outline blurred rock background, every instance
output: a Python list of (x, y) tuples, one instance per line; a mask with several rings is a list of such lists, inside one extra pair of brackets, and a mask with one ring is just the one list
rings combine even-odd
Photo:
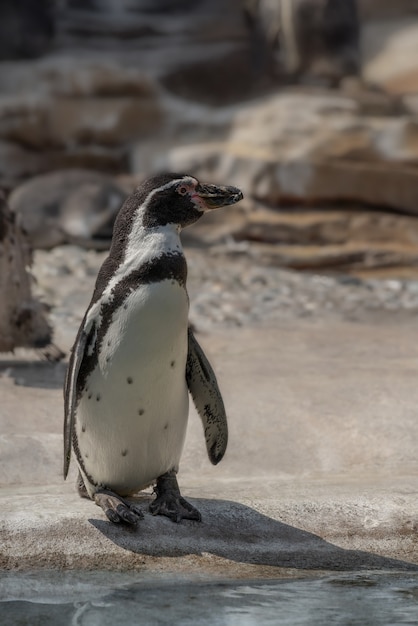
[(418, 264), (418, 0), (100, 0), (2, 0), (0, 7), (0, 183), (13, 210), (19, 212), (33, 247), (49, 249), (66, 242), (101, 250), (109, 245), (113, 220), (123, 198), (147, 174), (160, 170), (186, 171), (204, 179), (237, 185), (244, 190), (245, 203), (210, 216), (184, 235), (187, 244), (224, 247), (224, 252), (248, 256), (266, 265), (369, 277), (416, 277)]

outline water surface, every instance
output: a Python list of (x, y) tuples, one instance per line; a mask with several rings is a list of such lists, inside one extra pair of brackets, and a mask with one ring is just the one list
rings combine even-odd
[(170, 577), (135, 574), (100, 572), (34, 572), (30, 573), (6, 573), (1, 576), (0, 591), (0, 625), (5, 626), (47, 626), (52, 625), (107, 626), (136, 624), (202, 626), (263, 626), (272, 625), (295, 626), (325, 626), (329, 624), (345, 626), (393, 626), (418, 623), (418, 574), (375, 572), (340, 574), (304, 578), (255, 581), (192, 581), (179, 577), (177, 581)]

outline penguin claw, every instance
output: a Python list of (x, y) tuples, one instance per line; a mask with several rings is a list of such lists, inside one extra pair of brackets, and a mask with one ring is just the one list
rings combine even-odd
[(149, 509), (152, 515), (162, 515), (167, 517), (177, 524), (183, 519), (195, 520), (201, 522), (201, 516), (200, 512), (182, 497), (178, 497), (170, 495), (158, 496), (150, 505)]
[(135, 505), (130, 503), (111, 491), (102, 490), (94, 493), (94, 500), (96, 504), (102, 508), (109, 520), (113, 523), (117, 523), (124, 522), (131, 525), (136, 525), (143, 517), (142, 511)]
[(121, 518), (121, 520), (134, 525), (138, 522), (140, 518), (138, 516), (135, 512), (130, 510), (125, 504), (121, 504), (116, 507), (116, 511), (117, 515)]
[(121, 519), (120, 515), (112, 509), (109, 508), (105, 510), (105, 513), (107, 517), (111, 522), (116, 523), (120, 523)]

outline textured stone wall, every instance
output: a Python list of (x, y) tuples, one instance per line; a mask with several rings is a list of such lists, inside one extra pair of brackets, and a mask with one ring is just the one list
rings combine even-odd
[(32, 279), (28, 269), (32, 262), (31, 249), (28, 240), (21, 227), (18, 216), (10, 210), (2, 194), (0, 198), (0, 340), (0, 352), (6, 352), (18, 347), (26, 347), (45, 348), (51, 341), (52, 331), (46, 319), (46, 307), (32, 296)]

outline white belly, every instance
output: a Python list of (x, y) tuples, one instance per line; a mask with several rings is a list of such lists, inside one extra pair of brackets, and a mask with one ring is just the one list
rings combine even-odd
[(185, 438), (188, 414), (188, 392), (185, 377), (187, 350), (188, 299), (185, 291), (176, 281), (167, 280), (142, 287), (129, 295), (122, 307), (115, 312), (112, 323), (103, 341), (98, 366), (87, 379), (86, 388), (77, 410), (76, 427), (79, 449), (86, 472), (97, 483), (124, 495), (138, 491), (148, 485), (160, 475), (172, 469), (177, 470)]

